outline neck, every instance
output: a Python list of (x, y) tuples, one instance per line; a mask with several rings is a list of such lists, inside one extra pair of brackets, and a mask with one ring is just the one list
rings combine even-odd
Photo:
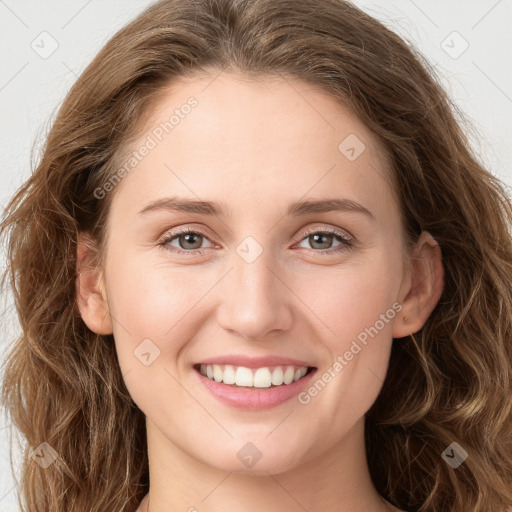
[(137, 512), (162, 512), (172, 510), (181, 510), (189, 512), (217, 512), (242, 509), (246, 512), (280, 512), (284, 510), (292, 512), (369, 512), (386, 512), (393, 510), (379, 495), (374, 487), (368, 470), (364, 445), (364, 419), (357, 423), (341, 441), (329, 451), (295, 466), (291, 469), (277, 474), (242, 474), (231, 471), (222, 471), (192, 457), (164, 436), (148, 418), (147, 425), (148, 451), (150, 475), (150, 490)]

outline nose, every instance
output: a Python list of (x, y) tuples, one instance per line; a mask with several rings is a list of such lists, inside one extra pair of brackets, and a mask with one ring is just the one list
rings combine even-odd
[(293, 321), (293, 294), (286, 282), (286, 272), (278, 270), (278, 267), (267, 254), (267, 250), (263, 252), (255, 261), (249, 263), (239, 256), (235, 255), (233, 267), (224, 280), (219, 291), (221, 297), (218, 309), (218, 323), (227, 331), (249, 340), (261, 340), (270, 336), (275, 336), (290, 329)]

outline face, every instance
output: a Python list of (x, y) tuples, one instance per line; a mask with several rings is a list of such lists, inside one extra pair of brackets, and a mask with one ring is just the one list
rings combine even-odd
[[(99, 332), (113, 332), (121, 370), (131, 396), (163, 439), (200, 462), (227, 471), (262, 473), (286, 471), (336, 448), (361, 421), (384, 383), (393, 336), (400, 335), (399, 311), (412, 283), (402, 251), (399, 207), (390, 184), (385, 155), (375, 136), (343, 104), (312, 86), (296, 80), (266, 79), (252, 82), (237, 75), (222, 74), (216, 78), (188, 79), (175, 83), (151, 115), (141, 136), (131, 147), (140, 157), (116, 186), (109, 215), (102, 291), (108, 313), (89, 323)], [(242, 461), (248, 455), (262, 458), (252, 467)], [(183, 207), (189, 201), (209, 202), (195, 207)], [(84, 305), (84, 318), (93, 318)]]

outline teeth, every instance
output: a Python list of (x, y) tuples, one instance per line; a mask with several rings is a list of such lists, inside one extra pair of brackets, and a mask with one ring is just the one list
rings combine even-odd
[(215, 381), (220, 382), (223, 380), (223, 373), (219, 365), (213, 365), (213, 377)]
[(238, 367), (236, 371), (235, 378), (235, 384), (238, 386), (253, 386), (253, 376), (252, 371), (248, 368), (242, 367)]
[(236, 383), (236, 379), (235, 370), (232, 365), (226, 365), (224, 369), (223, 375), (223, 379), (222, 379), (225, 384), (234, 384)]
[(283, 384), (284, 380), (283, 375), (283, 371), (281, 367), (277, 367), (272, 373), (272, 384), (275, 385), (279, 385)]
[(271, 386), (272, 376), (271, 372), (270, 372), (269, 368), (260, 368), (256, 370), (254, 375), (254, 379), (253, 383), (254, 387), (263, 388), (267, 388)]
[(217, 382), (222, 382), (229, 385), (235, 385), (241, 387), (270, 388), (271, 386), (288, 385), (302, 378), (307, 372), (307, 367), (282, 366), (272, 367), (264, 367), (256, 369), (252, 369), (245, 367), (235, 367), (231, 365), (220, 365), (216, 364), (210, 365), (200, 364), (200, 373)]
[(284, 384), (289, 384), (292, 382), (293, 382), (295, 374), (295, 369), (292, 367), (287, 367), (285, 372), (284, 373), (284, 378), (283, 376)]

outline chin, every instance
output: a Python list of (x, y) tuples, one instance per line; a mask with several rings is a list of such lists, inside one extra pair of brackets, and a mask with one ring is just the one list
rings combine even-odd
[(305, 462), (291, 456), (290, 449), (287, 449), (286, 453), (280, 454), (272, 451), (271, 455), (266, 455), (264, 450), (258, 455), (255, 450), (251, 457), (251, 449), (246, 449), (245, 453), (243, 449), (236, 452), (234, 457), (230, 454), (225, 454), (218, 460), (213, 460), (205, 461), (211, 466), (217, 469), (235, 474), (243, 475), (266, 476), (269, 474), (280, 474), (291, 470)]

